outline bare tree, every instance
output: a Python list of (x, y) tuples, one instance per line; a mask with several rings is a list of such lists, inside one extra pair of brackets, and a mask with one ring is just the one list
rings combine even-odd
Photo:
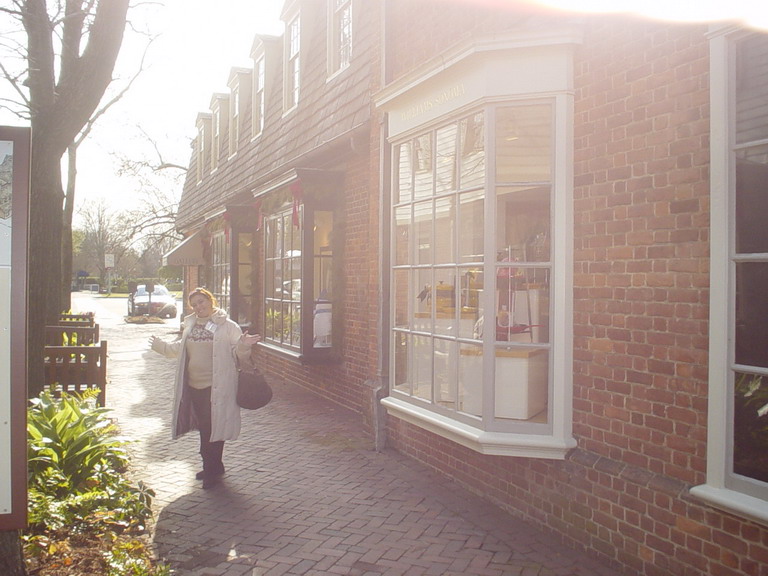
[(124, 257), (132, 250), (131, 246), (133, 239), (132, 224), (124, 214), (110, 212), (106, 203), (103, 199), (81, 210), (80, 214), (83, 222), (82, 231), (82, 240), (79, 251), (86, 257), (88, 261), (94, 263), (98, 271), (100, 280), (103, 283), (107, 275), (106, 254), (113, 254), (115, 267), (119, 266)]
[(61, 159), (94, 114), (111, 82), (116, 60), (123, 40), (129, 0), (70, 0), (50, 2), (43, 0), (13, 0), (10, 8), (0, 8), (0, 12), (19, 19), (26, 36), (26, 46), (18, 45), (18, 53), (26, 58), (26, 73), (14, 73), (4, 67), (0, 69), (12, 86), (22, 103), (32, 127), (32, 153), (30, 226), (33, 233), (30, 237), (28, 271), (30, 305), (28, 315), (29, 351), (28, 386), (30, 395), (36, 395), (43, 387), (43, 336), (45, 323), (53, 322), (62, 309), (61, 287), (63, 278), (61, 252), (63, 224), (64, 194), (62, 184)]
[(118, 174), (130, 178), (135, 182), (140, 193), (134, 208), (130, 210), (130, 218), (134, 226), (134, 234), (142, 237), (146, 248), (156, 246), (161, 249), (168, 249), (180, 239), (180, 235), (174, 230), (179, 197), (187, 167), (173, 162), (165, 158), (155, 140), (143, 130), (138, 128), (154, 152), (154, 158), (121, 158)]

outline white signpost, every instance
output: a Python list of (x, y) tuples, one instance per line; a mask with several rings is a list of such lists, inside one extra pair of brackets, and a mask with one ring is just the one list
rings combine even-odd
[(0, 127), (0, 530), (22, 529), (26, 526), (27, 495), (26, 426), (27, 387), (26, 383), (27, 245), (29, 194), (30, 146), (30, 128)]

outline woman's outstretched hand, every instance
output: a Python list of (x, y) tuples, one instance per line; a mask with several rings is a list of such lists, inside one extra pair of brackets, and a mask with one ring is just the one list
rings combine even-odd
[(261, 335), (257, 334), (253, 334), (243, 333), (241, 337), (241, 341), (244, 345), (248, 346), (252, 346), (256, 344), (262, 340)]

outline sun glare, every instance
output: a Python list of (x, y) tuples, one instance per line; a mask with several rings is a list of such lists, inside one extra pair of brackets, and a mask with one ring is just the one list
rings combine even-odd
[(755, 28), (768, 29), (768, 7), (765, 3), (753, 0), (583, 0), (534, 0), (537, 4), (576, 12), (609, 13), (625, 13), (666, 20), (681, 22), (696, 22), (729, 21), (739, 22)]

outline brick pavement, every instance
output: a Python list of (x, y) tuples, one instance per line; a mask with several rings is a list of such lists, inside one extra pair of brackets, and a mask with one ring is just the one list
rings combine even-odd
[(150, 333), (169, 338), (175, 324), (138, 326), (101, 318), (103, 335), (109, 342), (107, 406), (112, 407), (124, 434), (136, 440), (132, 447), (135, 475), (157, 492), (153, 507), (156, 519), (152, 537), (157, 554), (172, 564), (178, 576), (337, 575), (616, 576), (619, 572), (571, 550), (418, 463), (389, 450), (374, 452), (368, 439), (359, 437), (359, 416), (289, 383), (275, 383), (273, 403), (258, 412), (243, 411), (242, 437), (225, 445), (226, 474), (221, 485), (204, 492), (193, 474), (200, 468), (195, 434), (172, 442), (169, 431), (173, 362), (149, 351), (146, 343)]

